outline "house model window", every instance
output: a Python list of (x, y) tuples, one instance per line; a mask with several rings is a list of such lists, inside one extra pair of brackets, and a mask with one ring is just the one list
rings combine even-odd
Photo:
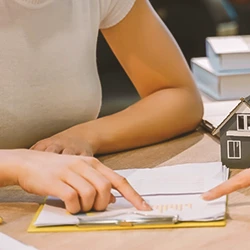
[(228, 159), (241, 159), (241, 141), (228, 140), (227, 143), (227, 155)]
[(250, 130), (250, 114), (237, 114), (237, 130)]

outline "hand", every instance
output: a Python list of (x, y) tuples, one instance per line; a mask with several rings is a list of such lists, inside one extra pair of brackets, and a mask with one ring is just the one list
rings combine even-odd
[(226, 195), (240, 189), (250, 186), (250, 169), (245, 169), (247, 170), (244, 170), (238, 174), (234, 176), (228, 180), (214, 188), (203, 194), (202, 197), (205, 200), (213, 200), (219, 198), (224, 195)]
[(115, 202), (115, 198), (111, 193), (111, 187), (118, 191), (139, 210), (151, 210), (150, 206), (145, 202), (142, 198), (129, 184), (126, 179), (122, 177), (104, 165), (95, 158), (91, 157), (78, 156), (62, 155), (51, 153), (39, 152), (27, 150), (15, 150), (15, 155), (9, 155), (16, 159), (15, 165), (20, 165), (16, 171), (17, 175), (16, 179), (19, 185), (28, 192), (44, 196), (48, 195), (57, 197), (65, 202), (66, 208), (69, 212), (74, 213), (81, 211), (88, 211), (92, 209), (99, 211), (104, 210), (110, 202)]
[(40, 151), (43, 151), (56, 153), (60, 154), (77, 155), (92, 156), (94, 155), (93, 148), (89, 142), (81, 136), (80, 130), (77, 127), (71, 128), (55, 135), (46, 139), (39, 141), (34, 145), (29, 149)]

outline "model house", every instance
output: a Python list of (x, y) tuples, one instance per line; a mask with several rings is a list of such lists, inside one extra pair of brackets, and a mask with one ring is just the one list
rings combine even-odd
[(246, 98), (241, 98), (241, 101), (239, 103), (213, 132), (214, 135), (220, 132), (221, 156), (221, 160), (223, 164), (230, 168), (250, 168), (250, 95)]

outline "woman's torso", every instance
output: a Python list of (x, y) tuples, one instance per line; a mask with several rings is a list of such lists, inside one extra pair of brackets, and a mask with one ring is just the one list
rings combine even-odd
[[(98, 9), (98, 1), (91, 0), (87, 1), (71, 0), (0, 0), (0, 130), (0, 148), (13, 148), (28, 147), (37, 141), (50, 136), (74, 125), (96, 118), (99, 112), (101, 101), (101, 91), (96, 64), (96, 43), (100, 21)], [(22, 4), (28, 2), (27, 7)]]

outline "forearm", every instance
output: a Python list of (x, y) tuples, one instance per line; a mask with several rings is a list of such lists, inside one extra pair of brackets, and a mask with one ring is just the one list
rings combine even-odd
[(17, 165), (15, 161), (15, 155), (14, 150), (0, 150), (0, 187), (17, 184)]
[(195, 90), (190, 90), (182, 88), (174, 88), (172, 89), (166, 89), (158, 91), (144, 98), (137, 103), (122, 111), (113, 115), (105, 117), (79, 125), (76, 127), (80, 133), (78, 134), (83, 134), (86, 140), (91, 141), (95, 154), (114, 152), (151, 144), (165, 140), (195, 129), (201, 120), (203, 111), (202, 103), (198, 94)]

